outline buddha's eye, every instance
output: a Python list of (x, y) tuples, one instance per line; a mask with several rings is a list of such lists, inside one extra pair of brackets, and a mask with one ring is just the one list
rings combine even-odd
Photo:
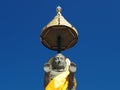
[(60, 59), (63, 60), (65, 59), (61, 57)]

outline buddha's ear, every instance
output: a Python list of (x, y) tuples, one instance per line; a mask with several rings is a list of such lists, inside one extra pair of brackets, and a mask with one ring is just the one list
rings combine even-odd
[(71, 61), (70, 62), (69, 58), (65, 58), (66, 64), (65, 70), (69, 70), (69, 68)]
[(53, 60), (54, 62), (54, 57), (53, 57), (49, 59), (48, 63), (52, 64)]
[(69, 60), (71, 59), (67, 58), (65, 59), (68, 66), (70, 66), (71, 61)]

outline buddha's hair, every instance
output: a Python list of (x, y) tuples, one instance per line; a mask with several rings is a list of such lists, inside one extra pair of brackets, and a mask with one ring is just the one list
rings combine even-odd
[(63, 54), (59, 53), (54, 57), (59, 56), (64, 56), (62, 57), (66, 58)]

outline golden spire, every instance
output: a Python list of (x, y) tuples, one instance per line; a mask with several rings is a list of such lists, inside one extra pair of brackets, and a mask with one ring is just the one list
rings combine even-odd
[(60, 37), (61, 37), (61, 50), (65, 50), (72, 47), (77, 43), (78, 39), (78, 33), (76, 29), (63, 17), (61, 13), (62, 9), (59, 5), (56, 9), (57, 13), (57, 15), (53, 18), (54, 19), (47, 24), (49, 25), (47, 25), (43, 28), (40, 38), (41, 36), (41, 40), (44, 45), (48, 48), (54, 50), (58, 50), (58, 45), (57, 38)]

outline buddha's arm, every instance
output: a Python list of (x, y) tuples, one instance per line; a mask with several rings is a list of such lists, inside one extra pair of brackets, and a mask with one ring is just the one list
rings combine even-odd
[(69, 76), (69, 88), (68, 86), (69, 89), (67, 90), (74, 90), (74, 83), (75, 77), (76, 67), (76, 63), (75, 65), (72, 61), (69, 68), (70, 73)]
[(44, 64), (44, 70), (45, 74), (44, 81), (44, 88), (48, 85), (50, 76), (51, 69), (51, 65), (49, 63), (45, 63), (47, 64)]

